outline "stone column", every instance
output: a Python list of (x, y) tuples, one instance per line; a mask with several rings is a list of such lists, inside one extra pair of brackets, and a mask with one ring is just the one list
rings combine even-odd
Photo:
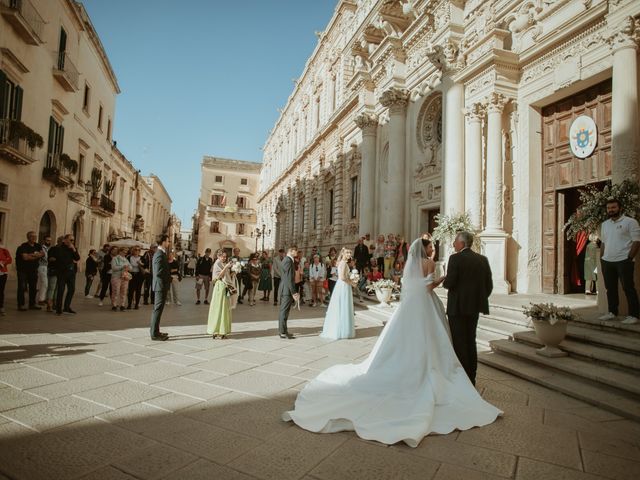
[(375, 194), (376, 150), (376, 139), (378, 123), (377, 116), (367, 113), (361, 113), (355, 120), (357, 127), (361, 129), (363, 138), (362, 145), (362, 157), (360, 178), (361, 186), (359, 203), (360, 209), (359, 213), (360, 219), (359, 225), (360, 231), (360, 236), (370, 234), (373, 238), (374, 232), (374, 218), (375, 210), (374, 206)]
[(506, 279), (507, 253), (507, 240), (508, 236), (503, 230), (503, 163), (502, 140), (502, 115), (504, 107), (509, 100), (502, 94), (492, 93), (487, 100), (487, 160), (486, 183), (486, 220), (485, 229), (481, 235), (483, 252), (488, 258), (493, 272), (494, 293), (505, 294), (510, 293), (510, 286)]
[(323, 172), (321, 169), (320, 175), (315, 178), (316, 183), (317, 199), (317, 219), (316, 242), (318, 246), (323, 245), (324, 233), (323, 235), (324, 226), (323, 217), (324, 211), (323, 204), (324, 206), (325, 185)]
[(444, 152), (443, 159), (443, 213), (448, 215), (452, 213), (460, 213), (464, 208), (464, 183), (465, 179), (464, 170), (464, 88), (462, 84), (446, 79), (445, 84), (444, 98), (443, 137)]
[(638, 114), (638, 84), (637, 55), (638, 43), (640, 39), (640, 20), (635, 20), (631, 17), (627, 17), (622, 23), (620, 30), (607, 39), (613, 55), (612, 106), (612, 179), (615, 184), (638, 174), (638, 143), (637, 138), (639, 129)]
[(482, 166), (482, 121), (485, 114), (484, 107), (481, 103), (476, 103), (466, 110), (465, 156), (465, 210), (469, 213), (472, 223), (477, 230), (482, 229), (482, 187), (483, 183)]
[(305, 194), (304, 201), (303, 233), (304, 239), (305, 249), (311, 244), (313, 240), (311, 236), (311, 229), (312, 225), (310, 224), (311, 194), (311, 189), (312, 181), (309, 172), (304, 181), (304, 190)]
[(381, 104), (389, 109), (390, 118), (389, 137), (388, 179), (386, 198), (382, 198), (380, 216), (380, 232), (386, 235), (390, 233), (407, 235), (408, 232), (403, 232), (406, 197), (405, 170), (406, 118), (406, 109), (410, 93), (405, 89), (393, 87), (383, 93), (380, 99)]
[(334, 197), (334, 217), (335, 241), (339, 246), (342, 242), (343, 230), (343, 204), (344, 182), (344, 173), (345, 157), (344, 153), (338, 153), (336, 160), (334, 164), (335, 172)]

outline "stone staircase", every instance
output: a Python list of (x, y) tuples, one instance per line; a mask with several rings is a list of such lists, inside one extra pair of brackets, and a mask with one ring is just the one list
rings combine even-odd
[[(511, 295), (490, 297), (490, 314), (480, 316), (477, 334), (479, 362), (510, 373), (530, 381), (607, 410), (626, 418), (640, 421), (640, 324), (626, 326), (618, 321), (600, 321), (593, 301), (563, 296), (552, 298), (547, 295)], [(567, 337), (560, 346), (569, 356), (559, 358), (549, 358), (536, 354), (536, 350), (542, 346), (522, 312), (522, 305), (541, 301), (571, 306), (581, 315), (580, 320), (569, 324)], [(395, 309), (395, 303), (390, 307), (380, 307), (373, 297), (368, 297), (356, 312), (356, 322), (369, 326), (382, 325), (391, 315)], [(439, 289), (437, 293), (446, 303), (446, 291)]]

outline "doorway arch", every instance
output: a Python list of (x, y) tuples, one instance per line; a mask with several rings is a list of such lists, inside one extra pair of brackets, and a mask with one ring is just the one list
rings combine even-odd
[(55, 214), (50, 210), (46, 210), (42, 217), (39, 224), (38, 236), (38, 240), (41, 244), (46, 236), (50, 236), (52, 239), (52, 244), (55, 244), (56, 236), (56, 223)]

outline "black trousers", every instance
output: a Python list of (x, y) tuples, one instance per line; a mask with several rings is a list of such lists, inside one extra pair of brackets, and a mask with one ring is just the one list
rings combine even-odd
[[(57, 274), (57, 286), (56, 309), (56, 313), (62, 313), (63, 308), (65, 311), (71, 309), (71, 303), (75, 290), (75, 272), (71, 271), (67, 271)], [(63, 296), (65, 293), (66, 288), (66, 296), (64, 296), (64, 308), (63, 307)]]
[(84, 292), (85, 296), (88, 296), (90, 293), (91, 287), (93, 283), (94, 275), (89, 275), (85, 274), (86, 283), (85, 284), (85, 288)]
[(633, 260), (625, 260), (618, 262), (612, 262), (601, 260), (602, 273), (606, 289), (608, 305), (608, 311), (618, 316), (619, 303), (618, 286), (618, 281), (620, 281), (628, 303), (629, 315), (638, 318), (640, 313), (640, 309), (638, 295), (634, 285), (634, 270), (635, 266)]
[(457, 357), (472, 383), (475, 385), (475, 381), (477, 369), (477, 360), (476, 333), (479, 314), (465, 315), (449, 316), (449, 324), (451, 332), (453, 346)]
[(278, 302), (278, 292), (281, 279), (282, 278), (277, 277), (273, 277), (274, 289), (274, 304)]
[(384, 257), (379, 257), (376, 259), (379, 270), (380, 273), (384, 274), (385, 267), (384, 264)]
[(154, 298), (154, 302), (153, 309), (151, 317), (150, 329), (150, 333), (151, 337), (155, 337), (159, 335), (160, 331), (160, 322), (163, 311), (165, 306), (168, 290), (167, 288), (163, 290), (155, 291)]
[(152, 303), (155, 303), (155, 293), (152, 288), (152, 274), (147, 272), (144, 276), (144, 291), (143, 296), (144, 304), (149, 304), (149, 297)]
[(25, 300), (24, 295), (28, 290), (28, 305), (31, 307), (36, 305), (36, 297), (38, 273), (36, 269), (35, 271), (17, 272), (17, 302), (19, 308), (25, 306)]
[(144, 274), (141, 272), (132, 273), (132, 277), (129, 283), (128, 288), (128, 307), (131, 307), (133, 299), (135, 303), (136, 308), (139, 305), (142, 292), (142, 288), (144, 281)]
[(0, 275), (0, 309), (4, 308), (5, 289), (8, 275), (4, 274), (6, 275)]
[(108, 289), (109, 291), (111, 287), (111, 274), (102, 274), (101, 277), (101, 289), (99, 297), (101, 301), (105, 298)]
[(288, 334), (288, 326), (287, 324), (290, 310), (294, 302), (293, 297), (289, 294), (283, 294), (280, 299), (279, 325), (279, 334), (284, 335)]

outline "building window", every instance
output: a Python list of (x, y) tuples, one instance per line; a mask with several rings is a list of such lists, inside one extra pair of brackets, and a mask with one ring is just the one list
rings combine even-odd
[(220, 233), (220, 223), (217, 221), (213, 222), (212, 222), (210, 226), (210, 233)]
[(219, 175), (216, 175), (215, 178), (215, 183), (223, 183), (223, 176)]
[(79, 153), (78, 160), (78, 168), (77, 175), (78, 183), (84, 183), (84, 170), (85, 156), (83, 153)]
[(102, 131), (103, 117), (103, 106), (101, 105), (99, 106), (98, 119), (98, 125), (97, 125), (99, 130)]
[(312, 217), (313, 229), (316, 230), (317, 228), (317, 198), (314, 198), (313, 201), (313, 210)]
[(110, 118), (108, 118), (107, 128), (106, 137), (108, 141), (111, 141), (111, 133), (112, 123)]
[(90, 89), (89, 85), (85, 83), (84, 93), (83, 98), (83, 111), (88, 115), (89, 115), (90, 103)]
[(315, 128), (318, 129), (320, 125), (320, 96), (317, 96), (315, 104), (316, 108), (315, 113)]
[(63, 71), (65, 70), (65, 61), (66, 47), (67, 35), (65, 30), (61, 27), (59, 40), (58, 59), (58, 70)]
[[(21, 116), (23, 89), (8, 79), (2, 70), (0, 70), (0, 119), (20, 120)], [(3, 128), (0, 124), (0, 133), (4, 135)]]
[(242, 196), (238, 196), (237, 199), (236, 204), (238, 208), (244, 208), (242, 209), (248, 208), (248, 200), (247, 198)]
[(328, 223), (329, 225), (333, 225), (334, 212), (333, 213), (334, 207), (334, 192), (332, 188), (330, 191), (329, 189), (329, 200), (328, 219)]
[(0, 239), (5, 239), (5, 228), (7, 220), (7, 214), (4, 212), (0, 211)]
[(301, 215), (300, 220), (301, 228), (302, 232), (305, 232), (306, 228), (305, 215), (306, 214), (305, 207), (305, 199), (301, 201), (300, 209)]
[(8, 192), (9, 188), (7, 184), (3, 183), (0, 183), (0, 201), (4, 202), (8, 201)]
[(357, 214), (358, 196), (358, 177), (356, 176), (351, 178), (351, 218), (356, 218)]
[(47, 162), (47, 167), (57, 167), (58, 160), (63, 148), (64, 132), (64, 128), (52, 117), (50, 117), (49, 135), (48, 139)]
[(246, 178), (241, 178), (240, 184), (245, 186), (248, 185), (248, 179)]
[(236, 234), (239, 235), (245, 235), (245, 233), (246, 227), (244, 223), (240, 223), (236, 224)]
[(225, 198), (224, 195), (220, 194), (213, 194), (211, 198), (211, 205), (219, 207), (224, 206), (225, 202)]

